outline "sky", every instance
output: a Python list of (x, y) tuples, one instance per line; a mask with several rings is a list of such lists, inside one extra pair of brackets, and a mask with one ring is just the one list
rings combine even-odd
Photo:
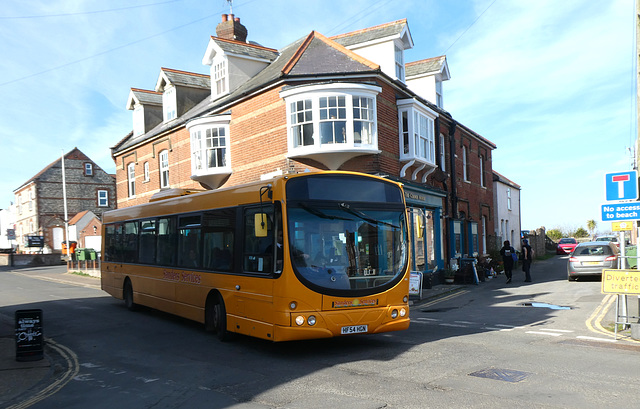
[[(492, 155), (493, 169), (521, 186), (522, 229), (542, 227), (570, 230), (586, 226), (586, 220), (596, 220), (600, 232), (610, 231), (610, 223), (601, 221), (601, 205), (605, 203), (604, 174), (631, 170), (636, 136), (635, 33), (634, 0), (449, 0), (349, 0), (233, 0), (233, 13), (248, 30), (248, 39), (277, 50), (314, 31), (330, 36), (406, 18), (415, 46), (404, 54), (406, 63), (446, 54), (452, 79), (444, 83), (444, 107), (458, 121), (497, 145)], [(224, 0), (116, 0), (104, 1), (74, 0), (6, 1), (0, 11), (0, 143), (0, 208), (7, 208), (14, 199), (14, 191), (63, 154), (77, 147), (107, 172), (116, 173), (110, 149), (132, 130), (132, 112), (126, 109), (130, 88), (154, 89), (161, 67), (208, 74), (208, 66), (201, 65), (208, 41), (230, 4)]]

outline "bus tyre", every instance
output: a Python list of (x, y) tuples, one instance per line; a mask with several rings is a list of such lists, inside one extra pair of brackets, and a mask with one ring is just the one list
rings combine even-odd
[(231, 333), (227, 329), (226, 309), (224, 303), (224, 301), (220, 295), (217, 301), (213, 307), (213, 326), (217, 337), (220, 341), (225, 342), (231, 340)]
[(133, 291), (132, 286), (130, 280), (127, 279), (125, 282), (123, 292), (123, 296), (126, 308), (130, 311), (135, 311), (137, 306), (136, 305), (133, 300)]

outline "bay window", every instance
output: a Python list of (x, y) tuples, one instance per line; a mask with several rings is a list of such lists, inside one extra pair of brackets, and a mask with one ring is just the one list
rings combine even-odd
[(360, 155), (378, 153), (376, 110), (376, 97), (382, 88), (373, 85), (357, 83), (340, 83), (334, 84), (299, 86), (284, 90), (279, 94), (284, 98), (287, 110), (287, 118), (289, 157), (308, 157), (319, 161), (331, 169), (336, 169), (347, 160)]
[[(415, 99), (398, 100), (399, 117), (400, 153), (400, 160), (406, 163), (403, 172), (413, 165), (419, 165), (418, 171), (426, 168), (428, 172), (436, 168), (435, 134), (435, 120), (437, 114), (426, 106)], [(442, 140), (440, 145), (443, 147)]]
[(231, 173), (229, 129), (230, 115), (220, 115), (215, 117), (206, 117), (195, 120), (187, 124), (187, 128), (190, 134), (191, 140), (192, 174), (191, 178), (211, 188), (217, 188), (219, 182)]

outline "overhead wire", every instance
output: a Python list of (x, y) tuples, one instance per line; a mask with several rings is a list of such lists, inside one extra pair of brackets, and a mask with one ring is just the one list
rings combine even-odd
[(468, 30), (476, 24), (476, 23), (489, 9), (497, 0), (494, 0), (494, 1), (490, 3), (488, 7), (470, 24), (456, 39), (441, 55), (446, 55), (446, 54), (458, 41), (461, 38), (465, 35)]
[(152, 3), (108, 9), (101, 10), (87, 11), (68, 13), (49, 14), (37, 15), (15, 16), (0, 16), (0, 20), (23, 19), (36, 19), (43, 18), (62, 17), (82, 15), (98, 14), (103, 13), (113, 12), (132, 9), (149, 7), (177, 2), (183, 0), (167, 0), (167, 1)]

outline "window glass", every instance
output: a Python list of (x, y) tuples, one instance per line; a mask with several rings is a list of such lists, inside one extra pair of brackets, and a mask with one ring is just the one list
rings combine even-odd
[(169, 121), (177, 117), (176, 110), (176, 105), (175, 88), (172, 87), (165, 90), (163, 94), (163, 99), (164, 117), (165, 121)]
[[(261, 206), (263, 207), (246, 209), (244, 215), (244, 243), (243, 266), (244, 271), (259, 273), (272, 273), (274, 270), (274, 244), (275, 240), (273, 224), (273, 206)], [(263, 223), (267, 230), (267, 235), (263, 237), (256, 237), (256, 222), (259, 224)], [(255, 219), (258, 214), (258, 220)]]
[(124, 222), (122, 241), (122, 261), (125, 262), (133, 263), (137, 262), (138, 238), (138, 222)]
[(174, 266), (176, 262), (177, 231), (176, 224), (176, 217), (168, 217), (166, 218), (161, 218), (157, 220), (157, 264), (165, 266)]
[(178, 265), (187, 268), (197, 268), (201, 267), (201, 216), (199, 215), (183, 216), (179, 218), (178, 242)]
[(226, 62), (224, 60), (214, 65), (213, 71), (213, 75), (214, 85), (216, 95), (221, 95), (227, 91), (226, 86)]
[(354, 138), (354, 143), (359, 144), (372, 144), (373, 142), (374, 117), (373, 104), (373, 98), (359, 97), (353, 96)]
[(169, 188), (169, 166), (168, 151), (164, 150), (160, 152), (159, 157), (160, 181), (160, 188)]
[(104, 207), (108, 206), (108, 191), (104, 190), (98, 190), (98, 206), (100, 207)]
[(195, 170), (202, 170), (202, 145), (201, 132), (202, 131), (199, 130), (191, 132), (191, 139), (192, 159), (193, 163), (192, 165)]
[(322, 144), (346, 143), (346, 98), (343, 96), (333, 96), (329, 97), (319, 97), (319, 109), (320, 121), (319, 125), (321, 141)]
[(304, 99), (306, 100), (295, 101), (290, 104), (290, 113), (291, 129), (294, 145), (296, 147), (314, 145), (313, 115), (312, 114), (312, 103), (311, 99)]
[(146, 220), (140, 222), (139, 254), (138, 259), (139, 263), (151, 264), (155, 263), (156, 259), (156, 220)]
[(135, 165), (134, 163), (130, 163), (127, 168), (128, 172), (128, 191), (129, 197), (131, 197), (135, 196), (136, 192), (135, 191)]
[(233, 266), (234, 242), (235, 209), (225, 209), (204, 213), (202, 223), (203, 259), (203, 268), (218, 271), (231, 271)]
[(226, 148), (225, 127), (214, 127), (206, 130), (206, 150), (207, 164), (208, 168), (226, 167)]
[(93, 165), (90, 163), (85, 163), (85, 176), (93, 176)]
[(144, 164), (144, 179), (145, 181), (149, 181), (150, 177), (149, 164), (150, 163), (146, 162)]

